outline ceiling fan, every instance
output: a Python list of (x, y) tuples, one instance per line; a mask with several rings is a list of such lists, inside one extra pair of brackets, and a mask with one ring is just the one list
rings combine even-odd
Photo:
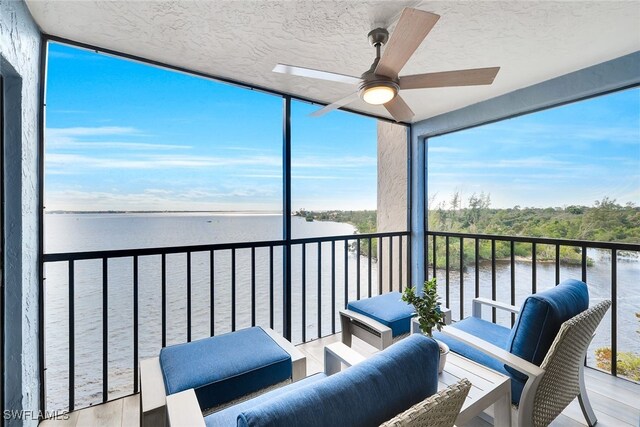
[[(415, 115), (399, 94), (400, 90), (443, 87), (481, 85), (491, 85), (501, 67), (481, 68), (429, 73), (406, 76), (397, 76), (403, 67), (439, 19), (439, 15), (412, 8), (405, 8), (391, 37), (385, 28), (377, 28), (368, 33), (369, 41), (376, 50), (376, 57), (370, 68), (358, 77), (278, 63), (273, 70), (274, 72), (356, 85), (358, 90), (350, 95), (314, 112), (311, 116), (320, 116), (355, 101), (360, 96), (366, 103), (374, 105), (383, 105), (397, 122), (410, 122)], [(387, 44), (381, 57), (381, 48)]]

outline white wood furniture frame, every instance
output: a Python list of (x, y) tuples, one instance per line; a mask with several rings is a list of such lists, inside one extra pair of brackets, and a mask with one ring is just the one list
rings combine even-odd
[[(343, 344), (350, 347), (352, 343), (352, 337), (355, 336), (376, 348), (382, 350), (399, 340), (409, 335), (405, 334), (393, 338), (391, 328), (367, 316), (348, 309), (339, 310), (341, 323), (341, 340)], [(445, 317), (445, 324), (451, 324), (451, 310), (445, 307), (441, 307)]]
[[(167, 425), (167, 396), (160, 364), (159, 357), (154, 357), (140, 361), (140, 425), (143, 427), (162, 427)], [(306, 356), (291, 343), (270, 328), (261, 327), (277, 344), (291, 356), (292, 364), (292, 380), (294, 382), (306, 377)], [(198, 413), (201, 418), (201, 411), (198, 405)], [(252, 349), (244, 349), (248, 352)], [(237, 401), (243, 400), (242, 398)]]
[[(447, 335), (459, 340), (476, 349), (494, 358), (526, 375), (528, 379), (524, 387), (519, 404), (517, 426), (526, 427), (533, 425), (532, 422), (536, 392), (545, 373), (544, 369), (505, 350), (475, 336), (453, 327), (446, 327), (441, 331)], [(589, 426), (595, 426), (597, 419), (588, 398), (584, 378), (584, 364), (581, 362), (579, 370), (579, 391), (578, 398), (582, 412)], [(473, 300), (472, 313), (474, 317), (481, 318), (481, 307), (485, 305), (519, 314), (519, 308), (511, 305), (483, 298), (476, 298)], [(582, 355), (581, 361), (586, 357), (587, 346)], [(551, 348), (558, 343), (554, 342)], [(494, 425), (502, 425), (497, 423)]]

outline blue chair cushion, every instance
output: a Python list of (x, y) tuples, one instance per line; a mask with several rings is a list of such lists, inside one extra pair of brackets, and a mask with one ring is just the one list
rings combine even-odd
[[(587, 309), (589, 304), (589, 298), (587, 285), (580, 281), (571, 279), (565, 281), (553, 288), (529, 296), (522, 305), (521, 310), (504, 347), (507, 351), (539, 366), (542, 362), (563, 323), (571, 318)], [(510, 367), (505, 367), (513, 376), (526, 382), (527, 377), (523, 374)]]
[[(507, 371), (503, 363), (479, 350), (467, 345), (463, 342), (436, 331), (434, 331), (433, 335), (435, 339), (445, 342), (449, 346), (451, 351), (461, 355), (467, 358), (512, 378), (511, 384), (512, 392), (512, 402), (518, 405), (525, 381), (523, 382), (520, 378), (516, 378)], [(505, 348), (510, 333), (510, 329), (475, 317), (470, 317), (454, 323), (450, 326), (461, 330), (470, 334), (481, 338), (501, 348)]]
[(393, 337), (409, 333), (411, 325), (411, 320), (415, 311), (412, 305), (410, 305), (401, 300), (401, 296), (400, 292), (391, 292), (386, 294), (381, 295), (348, 303), (347, 308), (348, 309), (366, 316), (375, 320), (389, 327), (392, 331)]
[(221, 427), (236, 426), (238, 415), (243, 411), (267, 401), (273, 398), (316, 382), (326, 377), (325, 373), (318, 373), (286, 386), (280, 387), (251, 399), (226, 408), (217, 412), (215, 412), (205, 417), (205, 423), (207, 427)]
[(237, 426), (321, 427), (328, 426), (374, 426), (386, 421), (433, 394), (437, 391), (439, 352), (437, 343), (432, 339), (420, 334), (414, 334), (366, 360), (341, 372), (314, 383), (274, 398), (242, 411), (237, 420)]
[(277, 344), (265, 331), (258, 327), (254, 327), (222, 335), (163, 348), (160, 353), (160, 362), (167, 394), (172, 394), (189, 389), (194, 387), (200, 406), (204, 409), (210, 408), (291, 378), (292, 366), (290, 355)]

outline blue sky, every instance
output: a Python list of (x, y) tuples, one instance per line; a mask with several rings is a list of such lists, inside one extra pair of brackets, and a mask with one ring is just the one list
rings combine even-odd
[(458, 191), (464, 203), (474, 193), (489, 193), (493, 207), (559, 207), (575, 204), (590, 206), (597, 200), (608, 197), (622, 204), (630, 202), (640, 206), (640, 89), (632, 89), (603, 96), (431, 139), (428, 147), (429, 167), (429, 196), (434, 204), (449, 204), (453, 193)]
[[(47, 88), (46, 175), (46, 205), (48, 210), (253, 210), (280, 211), (282, 204), (282, 98), (58, 44), (50, 44)], [(312, 118), (307, 115), (319, 107), (295, 101), (292, 106), (292, 202), (294, 209), (376, 209), (376, 120), (344, 112), (336, 112), (320, 118)]]
[[(282, 98), (67, 46), (50, 43), (47, 92), (46, 171), (45, 193), (47, 210), (251, 210), (280, 211), (282, 202)], [(448, 201), (457, 190), (465, 201), (474, 192), (490, 193), (493, 207), (588, 205), (607, 196), (621, 203), (640, 203), (640, 89), (633, 89), (429, 140), (429, 196), (436, 203)], [(376, 209), (376, 120), (338, 111), (316, 119), (307, 116), (318, 107), (300, 102), (292, 102), (292, 200), (294, 209)]]

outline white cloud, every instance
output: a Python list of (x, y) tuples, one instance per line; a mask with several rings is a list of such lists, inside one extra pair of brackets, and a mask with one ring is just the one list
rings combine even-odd
[(166, 155), (158, 154), (140, 155), (128, 158), (110, 157), (96, 157), (78, 154), (58, 153), (49, 153), (46, 159), (48, 168), (71, 168), (76, 170), (85, 169), (153, 169), (182, 168), (201, 168), (250, 165), (269, 166), (281, 166), (281, 158), (277, 156), (222, 157), (210, 156), (178, 155)]
[(135, 142), (119, 140), (102, 140), (97, 138), (108, 137), (114, 137), (118, 138), (127, 137), (140, 137), (145, 135), (135, 128), (131, 127), (111, 126), (101, 126), (98, 127), (46, 128), (45, 143), (48, 151), (59, 149), (88, 149), (103, 150), (107, 149), (126, 150), (158, 150), (162, 151), (169, 150), (183, 150), (193, 148), (185, 144), (167, 144), (140, 142)]

